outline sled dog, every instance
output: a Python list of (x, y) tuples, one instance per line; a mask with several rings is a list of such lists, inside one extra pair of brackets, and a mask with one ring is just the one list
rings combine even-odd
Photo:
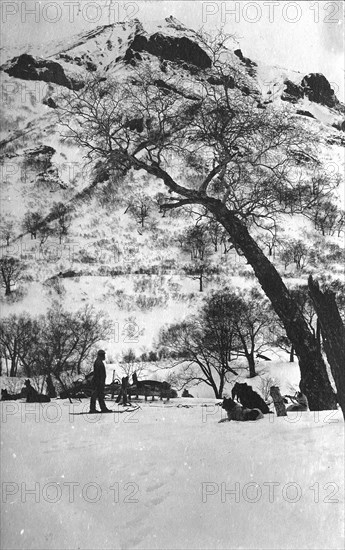
[(264, 417), (263, 413), (257, 408), (249, 409), (250, 408), (245, 408), (230, 398), (223, 398), (222, 408), (227, 412), (227, 418), (221, 420), (220, 422), (235, 420), (236, 421), (252, 421), (260, 419)]

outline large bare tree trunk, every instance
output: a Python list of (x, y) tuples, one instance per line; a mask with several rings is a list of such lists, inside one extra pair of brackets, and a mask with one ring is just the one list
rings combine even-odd
[(12, 355), (11, 360), (10, 377), (15, 377), (17, 373), (17, 361), (15, 356), (13, 356)]
[(215, 397), (218, 399), (222, 399), (223, 395), (224, 386), (225, 380), (225, 376), (223, 375), (221, 375), (221, 378), (218, 390), (215, 394)]
[(255, 367), (255, 362), (254, 355), (253, 353), (249, 353), (247, 356), (248, 366), (249, 364), (249, 378), (252, 378), (257, 376), (256, 370)]
[(327, 290), (323, 292), (320, 290), (318, 282), (313, 280), (311, 275), (308, 280), (309, 293), (313, 302), (318, 318), (320, 324), (324, 347), (337, 390), (338, 401), (342, 410), (345, 419), (345, 329), (336, 304), (334, 292)]
[(228, 232), (233, 242), (242, 252), (253, 269), (258, 280), (265, 293), (270, 300), (275, 311), (283, 323), (288, 337), (293, 345), (298, 358), (301, 375), (300, 390), (307, 395), (311, 410), (325, 410), (337, 408), (336, 398), (329, 380), (325, 363), (318, 347), (316, 339), (311, 332), (296, 301), (291, 296), (280, 275), (249, 233), (245, 225), (220, 201), (206, 196), (201, 202), (212, 212), (217, 220)]
[(5, 285), (5, 296), (7, 296), (11, 295), (11, 281), (6, 279), (4, 279)]

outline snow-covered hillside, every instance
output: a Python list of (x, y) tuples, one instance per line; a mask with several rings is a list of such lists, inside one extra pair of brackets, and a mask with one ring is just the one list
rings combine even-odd
[[(152, 207), (149, 222), (143, 231), (128, 213), (125, 192), (114, 190), (105, 178), (97, 176), (93, 168), (85, 163), (82, 152), (73, 143), (64, 141), (55, 117), (57, 96), (65, 89), (80, 89), (86, 79), (95, 74), (120, 77), (128, 72), (135, 63), (147, 59), (164, 78), (164, 62), (169, 68), (169, 79), (177, 86), (198, 87), (198, 78), (184, 78), (200, 68), (213, 81), (211, 61), (199, 35), (170, 16), (164, 21), (143, 24), (136, 20), (99, 27), (66, 40), (18, 51), (14, 57), (7, 52), (7, 61), (2, 65), (1, 77), (4, 95), (3, 123), (1, 127), (2, 192), (1, 213), (13, 226), (10, 247), (1, 244), (4, 253), (21, 257), (28, 265), (29, 275), (22, 301), (7, 301), (2, 304), (3, 314), (22, 310), (40, 313), (45, 311), (53, 299), (58, 298), (67, 308), (76, 309), (87, 302), (108, 311), (115, 322), (125, 323), (129, 315), (135, 316), (143, 332), (135, 347), (151, 346), (161, 323), (183, 318), (200, 302), (197, 283), (183, 276), (181, 267), (189, 257), (178, 248), (177, 236), (190, 221), (178, 212), (172, 220), (169, 214), (163, 219), (156, 202)], [(344, 134), (341, 129), (344, 117), (344, 106), (339, 102), (326, 79), (320, 74), (306, 75), (279, 67), (271, 67), (247, 58), (235, 40), (228, 42), (227, 62), (237, 71), (239, 85), (244, 93), (249, 94), (264, 107), (272, 103), (291, 108), (304, 125), (322, 136), (322, 159), (328, 172), (335, 177), (343, 172), (344, 162), (343, 152)], [(39, 210), (43, 216), (49, 216), (53, 203), (62, 202), (71, 209), (72, 219), (68, 234), (61, 243), (52, 235), (42, 247), (23, 230), (22, 222), (27, 211)], [(206, 283), (206, 290), (229, 282), (241, 287), (249, 281), (243, 278), (246, 263), (233, 252), (225, 256), (220, 248), (212, 260), (222, 269), (222, 276)], [(156, 269), (163, 278), (158, 286), (146, 283), (148, 297), (154, 292), (156, 305), (145, 310), (148, 298), (137, 304), (139, 280), (146, 276), (132, 273)], [(152, 200), (163, 190), (159, 184), (136, 181), (146, 193), (148, 189)], [(75, 272), (75, 277), (60, 280), (58, 288), (46, 283), (51, 277), (68, 271)], [(107, 342), (112, 355), (121, 352), (125, 344)], [(110, 271), (129, 275), (125, 278), (109, 276)], [(298, 225), (290, 220), (288, 225), (293, 233)], [(298, 234), (305, 234), (305, 223)], [(339, 191), (339, 203), (344, 199)]]

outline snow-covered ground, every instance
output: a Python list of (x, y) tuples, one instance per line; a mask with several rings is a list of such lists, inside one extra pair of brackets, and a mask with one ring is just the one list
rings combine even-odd
[[(111, 415), (93, 416), (68, 414), (88, 410), (88, 401), (70, 403), (66, 400), (55, 400), (47, 404), (1, 402), (2, 506), (1, 519), (3, 548), (9, 549), (211, 549), (338, 549), (343, 548), (344, 511), (344, 424), (340, 411), (292, 413), (285, 419), (270, 415), (257, 422), (218, 422), (225, 415), (212, 398), (176, 398), (167, 403), (141, 401), (138, 411)], [(298, 378), (298, 366), (279, 367), (275, 363), (267, 374), (278, 377), (284, 389)], [(107, 406), (117, 409), (117, 405), (109, 401)]]

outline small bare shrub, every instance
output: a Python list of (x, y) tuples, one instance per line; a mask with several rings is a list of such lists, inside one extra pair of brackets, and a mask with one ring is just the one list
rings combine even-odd
[(278, 388), (280, 384), (279, 380), (268, 375), (262, 377), (260, 383), (259, 390), (264, 400), (267, 401), (270, 399), (270, 388), (273, 386), (278, 386)]

